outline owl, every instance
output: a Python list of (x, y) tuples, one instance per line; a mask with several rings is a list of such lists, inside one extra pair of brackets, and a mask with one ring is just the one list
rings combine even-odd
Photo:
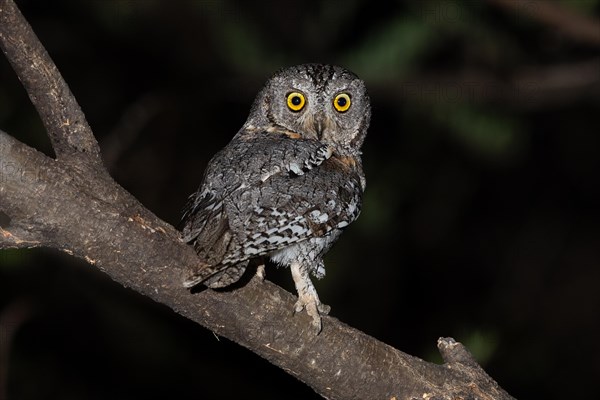
[(242, 275), (250, 262), (257, 262), (259, 274), (264, 277), (264, 260), (268, 259), (281, 266), (289, 266), (299, 296), (293, 311), (307, 311), (317, 333), (322, 329), (321, 315), (329, 312), (329, 307), (321, 303), (310, 277), (321, 278), (325, 276), (324, 256), (347, 226), (359, 216), (365, 183), (361, 160), (361, 147), (366, 135), (371, 113), (369, 100), (364, 83), (352, 72), (337, 66), (314, 64), (305, 64), (281, 70), (273, 75), (256, 97), (247, 120), (228, 145), (215, 155), (208, 164), (199, 190), (191, 196), (183, 215), (183, 240), (192, 245), (203, 262), (184, 283), (185, 288), (203, 284), (211, 288), (221, 288), (236, 282)]

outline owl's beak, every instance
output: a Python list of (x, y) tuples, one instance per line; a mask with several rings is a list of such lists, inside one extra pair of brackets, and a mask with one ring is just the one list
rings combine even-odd
[(315, 114), (314, 121), (314, 130), (316, 134), (318, 139), (321, 140), (328, 124), (327, 118), (324, 113), (325, 112), (320, 111)]
[(318, 111), (312, 114), (308, 113), (302, 118), (301, 122), (305, 131), (315, 135), (316, 140), (322, 140), (328, 136), (335, 128), (335, 122), (326, 116), (325, 112), (321, 111)]
[(317, 120), (316, 122), (315, 120), (315, 124), (314, 128), (318, 139), (321, 140), (323, 135), (323, 127), (324, 125), (321, 120)]

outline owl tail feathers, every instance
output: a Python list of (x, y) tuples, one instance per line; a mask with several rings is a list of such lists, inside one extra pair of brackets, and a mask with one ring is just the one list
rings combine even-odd
[(243, 262), (231, 265), (225, 265), (221, 264), (213, 266), (203, 264), (190, 276), (183, 281), (183, 286), (187, 288), (191, 288), (199, 284), (203, 284), (213, 289), (226, 287), (238, 281), (244, 273), (248, 265), (248, 261)]
[(183, 282), (183, 286), (186, 288), (191, 288), (201, 283), (207, 279), (216, 272), (213, 271), (214, 268), (205, 264), (201, 264), (203, 265), (197, 269), (194, 273), (186, 278)]

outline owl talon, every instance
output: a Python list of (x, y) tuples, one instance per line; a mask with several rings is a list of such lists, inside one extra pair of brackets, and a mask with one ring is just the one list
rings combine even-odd
[(296, 313), (306, 310), (307, 314), (312, 318), (312, 324), (315, 328), (317, 334), (321, 332), (322, 324), (321, 315), (326, 315), (330, 311), (330, 307), (321, 303), (313, 284), (309, 277), (307, 269), (301, 264), (296, 262), (292, 262), (290, 267), (298, 294), (298, 299), (294, 307)]
[(294, 311), (296, 314), (306, 309), (306, 313), (312, 318), (312, 324), (315, 329), (317, 334), (321, 332), (322, 328), (322, 323), (320, 310), (324, 307), (329, 307), (321, 304), (320, 301), (317, 305), (318, 298), (315, 302), (315, 298), (305, 297), (300, 297), (295, 304)]
[(301, 312), (305, 309), (305, 305), (300, 299), (295, 303), (294, 308), (294, 313), (299, 313)]
[(331, 310), (331, 307), (322, 303), (319, 303), (317, 307), (318, 307), (319, 313), (322, 315), (328, 315)]
[(266, 276), (265, 267), (264, 263), (259, 265), (258, 264), (255, 276), (260, 282), (263, 282), (264, 281)]
[(297, 313), (309, 308), (313, 308), (318, 311), (319, 315), (328, 315), (331, 309), (331, 307), (322, 303), (317, 299), (316, 303), (313, 298), (308, 298), (304, 299), (298, 299), (294, 307), (294, 312)]

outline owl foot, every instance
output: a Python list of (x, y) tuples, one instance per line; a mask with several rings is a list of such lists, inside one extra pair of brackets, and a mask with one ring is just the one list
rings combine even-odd
[(265, 280), (266, 274), (265, 269), (265, 265), (266, 264), (262, 263), (258, 265), (256, 270), (255, 277), (261, 282), (263, 282)]
[(305, 309), (307, 313), (312, 319), (312, 324), (315, 329), (317, 335), (322, 331), (322, 322), (321, 315), (327, 315), (330, 310), (330, 306), (322, 304), (318, 299), (302, 297), (299, 297), (298, 301), (295, 304), (294, 308), (294, 312), (300, 312)]
[(299, 263), (294, 262), (290, 266), (298, 295), (298, 299), (294, 307), (294, 311), (297, 313), (305, 309), (307, 313), (312, 319), (312, 324), (318, 335), (322, 329), (322, 324), (321, 315), (326, 315), (330, 312), (330, 307), (321, 303), (318, 296), (315, 288), (308, 274), (308, 270)]
[(328, 315), (331, 309), (331, 307), (320, 302), (318, 298), (314, 299), (310, 297), (306, 298), (307, 297), (300, 297), (295, 304), (294, 308), (294, 312), (300, 312), (306, 308), (308, 314), (312, 316), (312, 312), (308, 309), (313, 309), (317, 310), (319, 315)]

